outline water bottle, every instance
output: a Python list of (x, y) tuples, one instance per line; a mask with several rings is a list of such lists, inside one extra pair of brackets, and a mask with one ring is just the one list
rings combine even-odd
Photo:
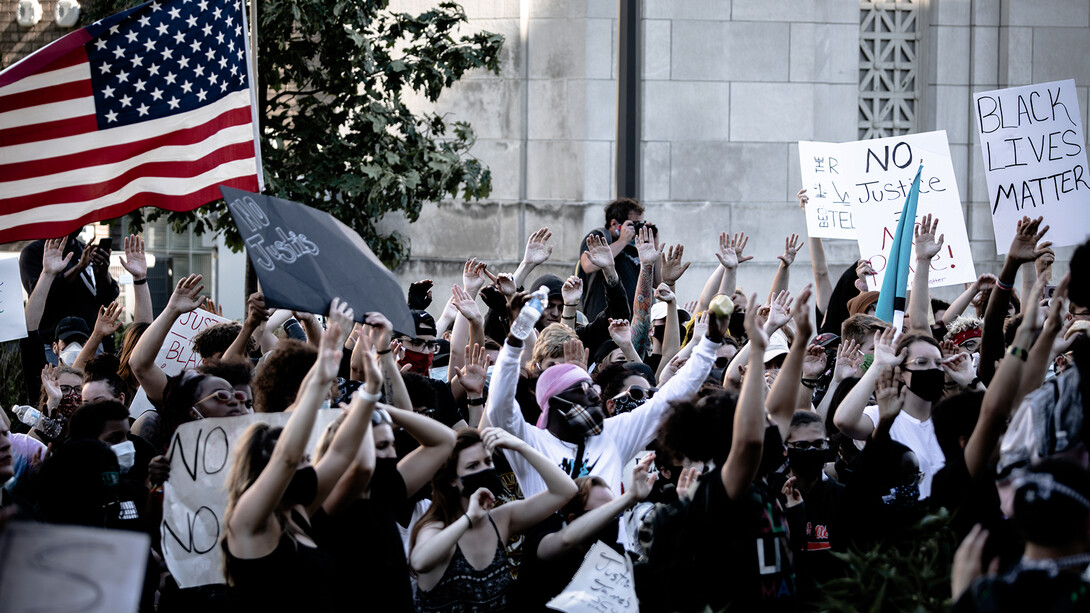
[(47, 417), (34, 407), (22, 405), (17, 405), (12, 408), (13, 413), (25, 424), (30, 427), (36, 429), (44, 436), (51, 439), (58, 437), (61, 434), (62, 424), (61, 420), (54, 419)]
[(539, 289), (531, 294), (531, 298), (522, 308), (511, 329), (511, 334), (521, 340), (525, 340), (533, 329), (536, 323), (541, 316), (544, 310), (544, 305), (548, 298), (549, 291), (547, 286), (541, 286)]

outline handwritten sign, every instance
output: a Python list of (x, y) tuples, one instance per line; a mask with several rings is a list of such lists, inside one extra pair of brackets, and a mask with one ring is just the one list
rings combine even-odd
[[(181, 588), (226, 582), (222, 570), (222, 551), (219, 541), (223, 533), (223, 521), (227, 504), (226, 482), (233, 462), (233, 446), (247, 428), (254, 423), (266, 423), (274, 427), (286, 425), (290, 413), (270, 413), (198, 420), (181, 425), (176, 431), (168, 452), (170, 475), (164, 486), (163, 516), (160, 527), (162, 550), (169, 569)], [(341, 413), (340, 409), (320, 410), (307, 445), (308, 454), (312, 453), (328, 425)]]
[(156, 357), (156, 364), (169, 376), (174, 376), (185, 370), (195, 368), (201, 365), (202, 361), (199, 355), (194, 352), (192, 346), (192, 339), (204, 329), (219, 323), (228, 323), (233, 321), (202, 309), (199, 308), (184, 314), (175, 321), (170, 330)]
[(138, 612), (151, 539), (145, 533), (23, 522), (13, 522), (0, 532), (0, 611), (10, 612), (51, 611), (77, 611), (90, 613)]
[(1043, 225), (1051, 226), (1047, 238), (1056, 246), (1079, 245), (1090, 233), (1090, 174), (1088, 170), (1084, 136), (1074, 80), (1067, 80), (984, 92), (975, 94), (975, 121), (978, 131), (988, 187), (997, 252), (1004, 255), (1012, 242), (1018, 221), (1023, 215), (1044, 217)]
[(803, 188), (808, 190), (808, 201), (805, 209), (808, 235), (814, 237), (856, 240), (856, 229), (852, 213), (850, 192), (853, 182), (847, 174), (848, 167), (841, 162), (842, 145), (835, 143), (800, 141), (798, 145)]
[(27, 332), (24, 313), (23, 297), (19, 267), (18, 252), (8, 257), (0, 258), (0, 342), (23, 338), (27, 337)]
[(571, 582), (563, 592), (547, 603), (549, 608), (568, 613), (598, 612), (605, 613), (638, 613), (639, 606), (635, 591), (632, 564), (630, 560), (598, 540), (591, 548)]
[(222, 193), (260, 279), (267, 306), (325, 314), (333, 298), (340, 297), (354, 309), (357, 321), (362, 321), (368, 311), (381, 311), (392, 323), (395, 330), (415, 336), (415, 326), (406, 302), (404, 290), (396, 278), (374, 254), (360, 236), (328, 213), (295, 202), (220, 186)]

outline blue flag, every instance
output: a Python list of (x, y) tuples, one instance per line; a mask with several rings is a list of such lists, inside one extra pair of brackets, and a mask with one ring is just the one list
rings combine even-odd
[(887, 265), (886, 272), (880, 292), (875, 314), (879, 318), (899, 327), (903, 321), (908, 283), (915, 223), (922, 168), (922, 163), (917, 172), (905, 202), (897, 227)]

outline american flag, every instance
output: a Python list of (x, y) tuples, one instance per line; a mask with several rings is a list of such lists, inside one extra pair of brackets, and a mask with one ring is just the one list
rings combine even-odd
[(117, 217), (144, 205), (184, 212), (219, 199), (219, 185), (259, 192), (260, 157), (255, 145), (254, 115), (248, 71), (247, 32), (241, 0), (155, 0), (74, 31), (0, 73), (0, 242), (61, 236), (89, 222)]

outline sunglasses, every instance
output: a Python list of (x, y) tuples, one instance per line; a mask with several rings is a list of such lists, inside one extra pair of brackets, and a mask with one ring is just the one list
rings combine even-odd
[(212, 399), (224, 403), (230, 402), (232, 399), (242, 404), (247, 408), (252, 408), (253, 403), (244, 392), (238, 391), (217, 390), (217, 391), (201, 399), (194, 403), (196, 405)]
[(613, 399), (616, 400), (626, 395), (634, 401), (639, 401), (648, 400), (653, 397), (654, 393), (658, 391), (657, 388), (650, 388), (646, 389), (636, 386), (632, 386), (616, 395)]
[(807, 450), (811, 449), (820, 450), (828, 449), (829, 439), (820, 439), (815, 441), (790, 441), (785, 444), (790, 448), (801, 450)]

